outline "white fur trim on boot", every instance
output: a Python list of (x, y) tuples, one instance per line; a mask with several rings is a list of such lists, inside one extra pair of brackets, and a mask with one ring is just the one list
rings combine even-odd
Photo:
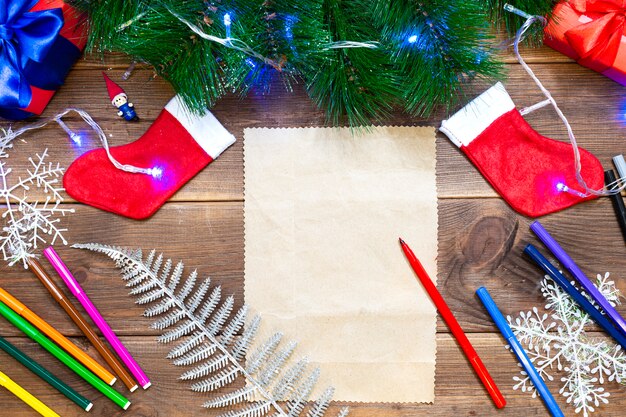
[(447, 120), (443, 120), (439, 130), (448, 136), (448, 137), (455, 145), (459, 147), (468, 145), (499, 117), (516, 107), (504, 87), (502, 83), (498, 82), (493, 86), (473, 100)]
[(179, 95), (177, 95), (169, 101), (165, 108), (169, 113), (175, 117), (194, 139), (211, 158), (215, 160), (221, 153), (236, 141), (236, 138), (209, 112), (201, 116), (194, 115), (184, 105)]

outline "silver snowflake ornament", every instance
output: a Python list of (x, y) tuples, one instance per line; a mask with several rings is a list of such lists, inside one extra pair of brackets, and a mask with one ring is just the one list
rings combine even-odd
[[(519, 341), (525, 345), (529, 357), (544, 380), (553, 381), (558, 372), (562, 387), (559, 391), (574, 408), (576, 413), (582, 413), (586, 417), (603, 404), (607, 404), (610, 394), (603, 385), (610, 382), (623, 383), (626, 379), (626, 356), (620, 345), (615, 343), (612, 339), (600, 339), (592, 337), (586, 332), (586, 328), (594, 323), (587, 313), (580, 309), (573, 299), (550, 278), (546, 276), (541, 284), (542, 295), (547, 301), (545, 308), (547, 312), (542, 313), (535, 306), (532, 311), (522, 312), (514, 319), (507, 317), (510, 325)], [(604, 276), (597, 274), (597, 287), (613, 306), (619, 304), (619, 291), (607, 272)], [(515, 384), (512, 388), (532, 393), (535, 398), (537, 393), (527, 374), (521, 370), (520, 375), (514, 377)]]
[[(68, 213), (73, 213), (74, 209), (64, 208), (60, 205), (63, 201), (61, 181), (63, 170), (57, 162), (56, 166), (50, 162), (46, 162), (47, 149), (41, 154), (36, 154), (35, 158), (28, 158), (31, 165), (25, 177), (19, 177), (14, 185), (9, 184), (12, 170), (5, 161), (8, 157), (7, 149), (11, 147), (10, 141), (1, 141), (0, 146), (0, 197), (6, 206), (6, 210), (2, 214), (3, 225), (0, 237), (0, 251), (5, 261), (12, 265), (21, 262), (27, 268), (27, 259), (34, 256), (34, 250), (41, 244), (53, 244), (58, 241), (68, 244), (62, 233), (68, 229), (61, 228), (59, 216), (64, 216)], [(44, 202), (30, 202), (27, 197), (28, 192), (33, 188), (40, 189), (47, 195)]]

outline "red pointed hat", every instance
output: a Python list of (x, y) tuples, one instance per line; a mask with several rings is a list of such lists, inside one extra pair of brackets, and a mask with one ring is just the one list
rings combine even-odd
[(116, 96), (121, 93), (125, 93), (125, 92), (119, 85), (114, 82), (107, 76), (105, 72), (102, 72), (104, 78), (106, 83), (107, 88), (110, 98), (112, 102)]

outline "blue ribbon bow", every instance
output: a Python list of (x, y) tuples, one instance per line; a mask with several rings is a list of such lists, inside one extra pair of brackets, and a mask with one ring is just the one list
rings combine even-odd
[(64, 23), (62, 12), (60, 8), (32, 12), (28, 12), (39, 0), (3, 0), (0, 4), (0, 107), (9, 107), (24, 108), (29, 105), (32, 97), (30, 86), (22, 72), (29, 61), (41, 62), (45, 58), (56, 39)]

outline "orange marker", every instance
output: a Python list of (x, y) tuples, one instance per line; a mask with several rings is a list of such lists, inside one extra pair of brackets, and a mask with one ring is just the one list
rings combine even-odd
[(110, 386), (116, 381), (116, 377), (59, 332), (5, 290), (0, 287), (0, 300), (15, 312), (29, 322), (70, 354)]

